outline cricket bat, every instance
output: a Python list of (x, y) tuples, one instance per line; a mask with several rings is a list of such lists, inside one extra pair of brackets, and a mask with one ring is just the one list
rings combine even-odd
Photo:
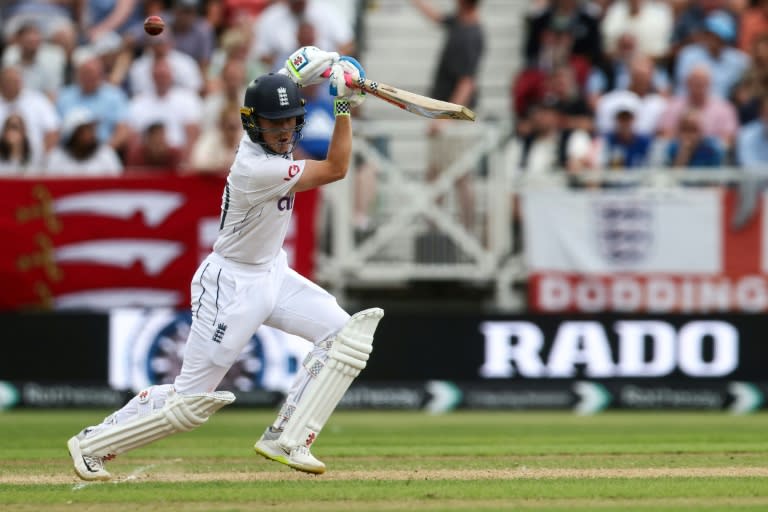
[[(357, 80), (353, 80), (350, 76), (346, 76), (347, 86), (362, 90), (369, 94), (407, 111), (420, 116), (435, 119), (449, 119), (474, 121), (476, 116), (475, 112), (464, 106), (449, 102), (439, 100), (418, 94), (386, 84), (361, 77)], [(323, 76), (330, 76), (330, 69)]]
[(383, 83), (378, 82), (365, 78), (361, 78), (356, 81), (351, 80), (348, 86), (360, 89), (367, 93), (414, 114), (424, 117), (436, 119), (449, 119), (474, 121), (476, 116), (474, 111), (464, 106), (449, 102), (439, 100), (418, 94)]

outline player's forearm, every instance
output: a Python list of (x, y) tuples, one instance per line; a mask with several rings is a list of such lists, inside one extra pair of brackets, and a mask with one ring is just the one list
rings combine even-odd
[(351, 160), (352, 146), (352, 137), (351, 120), (350, 116), (338, 115), (336, 119), (334, 128), (328, 150), (326, 159), (337, 176), (337, 180), (345, 177)]

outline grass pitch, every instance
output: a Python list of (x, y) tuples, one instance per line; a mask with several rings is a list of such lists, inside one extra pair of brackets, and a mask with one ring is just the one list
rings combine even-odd
[(256, 510), (359, 511), (611, 511), (701, 511), (768, 510), (768, 414), (733, 416), (721, 413), (608, 413), (585, 418), (567, 413), (459, 412), (437, 417), (414, 412), (336, 412), (312, 450), (328, 467), (328, 472), (318, 477), (299, 473), (255, 455), (251, 446), (274, 416), (273, 411), (222, 410), (198, 430), (177, 435), (124, 455), (107, 464), (116, 481), (104, 483), (83, 483), (74, 476), (65, 445), (67, 439), (85, 425), (98, 422), (108, 411), (15, 411), (0, 413), (0, 509), (4, 511), (252, 511)]

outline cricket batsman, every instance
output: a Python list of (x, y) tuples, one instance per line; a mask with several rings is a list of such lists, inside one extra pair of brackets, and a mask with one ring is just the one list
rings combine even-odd
[[(289, 267), (283, 246), (297, 192), (313, 189), (344, 178), (350, 166), (352, 144), (351, 109), (364, 101), (365, 96), (345, 84), (365, 76), (365, 70), (355, 59), (309, 46), (292, 53), (282, 70), (255, 78), (246, 89), (241, 114), (244, 133), (223, 192), (219, 233), (212, 251), (196, 270), (191, 283), (192, 324), (181, 369), (173, 384), (151, 386), (133, 397), (124, 407), (69, 439), (67, 444), (77, 476), (85, 480), (109, 480), (111, 476), (104, 464), (115, 456), (179, 432), (196, 429), (220, 408), (235, 401), (233, 393), (216, 389), (260, 325), (267, 325), (304, 338), (313, 343), (273, 424), (269, 425), (253, 447), (258, 454), (303, 472), (318, 474), (325, 472), (325, 464), (312, 455), (311, 447), (352, 381), (364, 368), (371, 352), (374, 333), (384, 312), (377, 307), (349, 315), (338, 304), (334, 296)], [(293, 160), (292, 152), (302, 133), (305, 111), (300, 92), (302, 86), (323, 82), (326, 73), (334, 100), (335, 125), (325, 160)]]

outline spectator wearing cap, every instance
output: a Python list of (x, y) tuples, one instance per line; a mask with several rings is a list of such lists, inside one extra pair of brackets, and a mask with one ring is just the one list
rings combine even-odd
[(70, 111), (64, 119), (62, 126), (62, 134), (60, 144), (51, 151), (46, 160), (44, 174), (49, 175), (84, 176), (116, 176), (122, 174), (123, 166), (116, 152), (109, 146), (100, 142), (97, 135), (98, 120), (92, 112), (86, 108), (80, 108)]
[(209, 21), (200, 14), (199, 0), (174, 0), (172, 13), (168, 22), (174, 35), (175, 46), (177, 50), (190, 56), (198, 63), (201, 73), (205, 72), (210, 62), (216, 42), (213, 28)]
[(27, 21), (19, 26), (13, 39), (13, 43), (4, 50), (2, 58), (3, 66), (17, 65), (22, 71), (25, 87), (40, 91), (46, 94), (54, 102), (58, 91), (64, 82), (66, 63), (66, 56), (64, 50), (58, 46), (45, 41), (37, 22)]
[(21, 70), (13, 66), (0, 67), (0, 124), (10, 115), (16, 113), (22, 117), (26, 126), (30, 144), (35, 158), (40, 158), (56, 145), (59, 136), (60, 120), (54, 105), (47, 96), (40, 92), (25, 87)]
[(170, 62), (166, 59), (154, 60), (152, 69), (153, 85), (152, 90), (138, 95), (131, 98), (129, 108), (129, 121), (135, 133), (143, 133), (150, 125), (158, 122), (164, 125), (165, 131), (169, 145), (182, 151), (184, 163), (200, 132), (202, 109), (202, 101), (198, 94), (188, 89), (174, 85)]
[(153, 67), (156, 60), (165, 60), (170, 67), (173, 85), (199, 94), (203, 91), (204, 81), (198, 63), (187, 54), (176, 49), (173, 35), (168, 27), (162, 33), (150, 38), (141, 56), (132, 62), (129, 72), (129, 85), (131, 96), (154, 92)]
[(268, 69), (275, 71), (284, 65), (283, 58), (289, 55), (298, 47), (298, 30), (300, 22), (305, 21), (316, 27), (316, 46), (327, 51), (334, 51), (344, 55), (353, 55), (355, 51), (355, 42), (352, 24), (336, 6), (334, 2), (327, 0), (284, 0), (274, 2), (260, 14), (253, 26), (254, 38), (251, 50), (251, 55), (262, 61)]
[(95, 117), (97, 121), (97, 135), (100, 142), (107, 144), (119, 152), (123, 152), (129, 139), (131, 132), (127, 119), (129, 103), (129, 99), (122, 89), (107, 82), (104, 77), (104, 68), (103, 63), (99, 55), (86, 51), (80, 53), (76, 60), (76, 82), (62, 90), (57, 101), (57, 108), (63, 119), (72, 111), (76, 109), (87, 108)]
[(614, 90), (599, 97), (595, 108), (597, 132), (603, 134), (613, 131), (616, 118), (617, 108), (628, 103), (638, 105), (634, 112), (634, 128), (637, 134), (654, 136), (658, 129), (661, 118), (667, 106), (667, 98), (656, 91), (654, 84), (654, 79), (656, 68), (653, 61), (649, 57), (639, 56), (630, 61), (629, 82), (626, 88)]
[(667, 166), (679, 168), (694, 168), (717, 167), (723, 164), (724, 158), (722, 147), (718, 140), (703, 134), (700, 112), (694, 110), (689, 110), (682, 115), (679, 121), (677, 132), (677, 136), (670, 141), (666, 148), (665, 162)]
[(699, 65), (706, 65), (712, 70), (712, 86), (714, 94), (722, 98), (727, 98), (749, 67), (750, 59), (746, 53), (732, 46), (736, 39), (736, 25), (731, 16), (723, 11), (715, 11), (705, 18), (701, 42), (688, 45), (681, 50), (677, 57), (675, 65), (675, 78), (677, 86), (677, 93), (682, 92), (686, 78), (693, 68)]
[(763, 96), (761, 103), (760, 117), (754, 121), (743, 126), (738, 133), (736, 148), (736, 158), (738, 165), (744, 168), (746, 172), (768, 175), (768, 96)]
[(670, 56), (674, 59), (680, 49), (687, 45), (695, 42), (704, 28), (705, 21), (708, 16), (714, 12), (720, 11), (725, 12), (736, 24), (736, 17), (728, 10), (729, 6), (729, 0), (698, 0), (694, 1), (684, 0), (678, 1), (670, 2), (671, 6), (676, 12), (675, 21), (671, 38), (671, 43)]
[(635, 126), (636, 115), (641, 105), (638, 99), (632, 102), (628, 97), (624, 104), (618, 105), (615, 110), (615, 120), (612, 130), (603, 136), (602, 153), (600, 160), (600, 167), (611, 169), (628, 169), (646, 167), (649, 161), (651, 146), (653, 140), (651, 136), (637, 133)]
[(699, 65), (694, 67), (688, 75), (685, 83), (686, 89), (682, 94), (678, 94), (669, 100), (660, 121), (659, 132), (663, 138), (668, 140), (676, 137), (680, 119), (685, 112), (692, 109), (699, 111), (701, 124), (704, 135), (716, 138), (722, 145), (726, 152), (731, 151), (739, 126), (738, 117), (735, 107), (727, 100), (712, 93), (711, 88), (711, 70), (705, 65)]

